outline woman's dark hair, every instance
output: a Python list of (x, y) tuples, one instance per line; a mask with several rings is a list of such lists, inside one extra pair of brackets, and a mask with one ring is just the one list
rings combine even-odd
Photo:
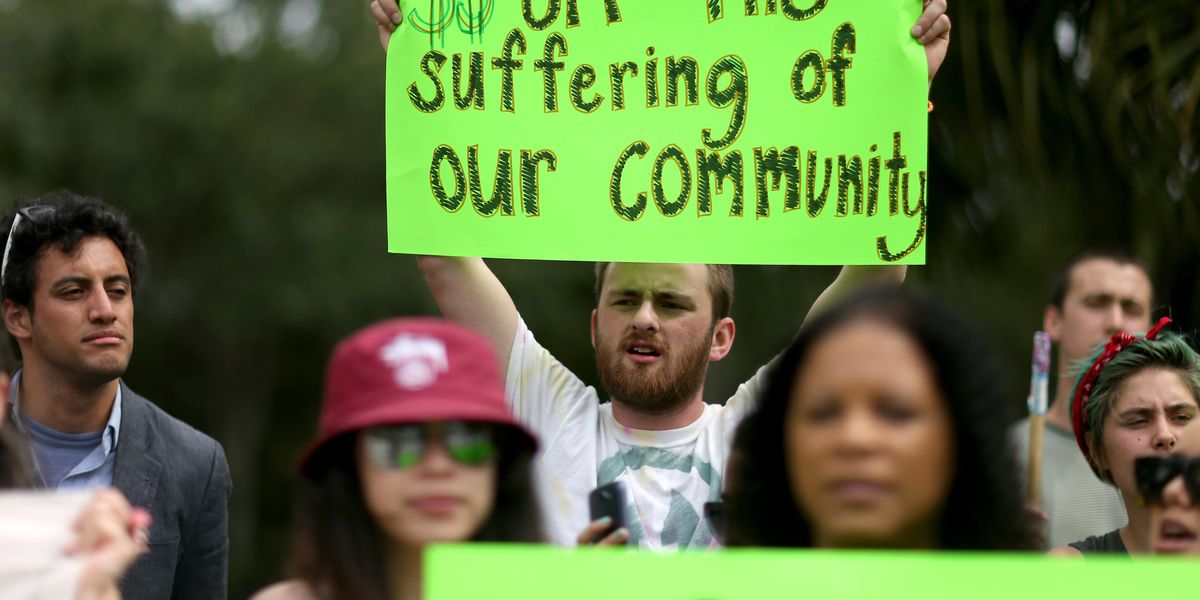
[(1005, 403), (1011, 403), (997, 383), (998, 366), (975, 331), (940, 302), (911, 292), (892, 288), (867, 290), (846, 300), (803, 327), (795, 340), (773, 366), (759, 407), (743, 424), (747, 455), (737, 464), (736, 484), (730, 503), (730, 538), (740, 545), (806, 547), (813, 545), (812, 530), (792, 493), (784, 448), (785, 420), (794, 381), (813, 348), (827, 336), (850, 323), (863, 319), (876, 320), (899, 328), (916, 340), (935, 370), (937, 384), (947, 402), (955, 436), (956, 468), (948, 496), (942, 508), (939, 531), (941, 549), (999, 550), (1031, 550), (1036, 548), (1035, 526), (1025, 508), (1018, 475), (1006, 437)]
[[(329, 441), (321, 450), (311, 469), (312, 478), (304, 478), (296, 507), (296, 528), (288, 571), (290, 576), (303, 580), (319, 599), (326, 600), (384, 600), (389, 597), (384, 560), (385, 538), (371, 519), (363, 498), (354, 450), (358, 432), (351, 432)], [(471, 541), (539, 543), (545, 541), (532, 479), (532, 448), (521, 440), (518, 433), (497, 425), (500, 450), (494, 500), (491, 512)]]
[[(132, 289), (136, 292), (146, 255), (144, 244), (122, 213), (95, 198), (86, 198), (66, 190), (60, 190), (20, 203), (26, 213), (11, 236), (11, 248), (0, 289), (3, 298), (33, 309), (33, 293), (37, 275), (37, 265), (46, 248), (54, 247), (65, 254), (75, 253), (84, 238), (95, 236), (110, 238), (122, 254), (130, 277)], [(0, 221), (0, 235), (8, 236), (16, 214), (16, 210)]]

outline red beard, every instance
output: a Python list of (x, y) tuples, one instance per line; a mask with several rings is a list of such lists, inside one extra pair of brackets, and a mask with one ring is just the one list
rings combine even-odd
[[(616, 346), (607, 345), (604, 339), (597, 337), (596, 365), (601, 381), (611, 397), (639, 412), (652, 415), (672, 414), (688, 404), (702, 387), (708, 368), (712, 331), (697, 343), (676, 350), (658, 336), (629, 334)], [(660, 355), (656, 363), (651, 365), (625, 364), (629, 348), (634, 342), (646, 342), (654, 346)]]

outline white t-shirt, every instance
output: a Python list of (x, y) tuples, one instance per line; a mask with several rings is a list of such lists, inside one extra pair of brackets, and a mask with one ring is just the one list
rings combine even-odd
[(703, 515), (704, 502), (720, 500), (725, 463), (737, 425), (756, 404), (765, 376), (765, 365), (723, 405), (707, 405), (701, 417), (685, 428), (663, 431), (634, 430), (620, 425), (613, 417), (611, 403), (601, 404), (596, 390), (580, 380), (540, 345), (521, 319), (513, 344), (506, 379), (507, 398), (516, 417), (539, 436), (541, 447), (535, 469), (547, 534), (554, 544), (572, 546), (589, 521), (588, 494), (593, 488), (621, 479), (627, 489), (626, 518), (632, 542), (646, 549), (706, 548), (717, 545)]

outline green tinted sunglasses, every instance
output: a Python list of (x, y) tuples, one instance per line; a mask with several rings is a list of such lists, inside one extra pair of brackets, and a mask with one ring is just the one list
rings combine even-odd
[(419, 463), (435, 439), (453, 460), (465, 466), (480, 466), (497, 456), (497, 448), (492, 427), (488, 424), (462, 421), (449, 421), (400, 425), (372, 428), (364, 431), (364, 444), (369, 459), (381, 468), (392, 469), (407, 469)]

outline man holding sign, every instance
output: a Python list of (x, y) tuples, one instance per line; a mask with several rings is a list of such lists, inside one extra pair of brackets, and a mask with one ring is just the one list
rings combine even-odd
[[(597, 303), (590, 322), (597, 367), (612, 403), (601, 404), (598, 393), (570, 372), (534, 339), (503, 285), (481, 259), (435, 256), (480, 247), (462, 229), (433, 231), (432, 235), (453, 235), (453, 240), (417, 240), (427, 245), (409, 246), (411, 226), (390, 249), (422, 254), (418, 262), (444, 316), (485, 333), (495, 347), (502, 365), (507, 365), (506, 387), (512, 411), (541, 437), (540, 484), (548, 534), (555, 543), (573, 545), (588, 522), (588, 491), (617, 479), (625, 482), (627, 525), (631, 541), (645, 548), (704, 548), (716, 543), (702, 516), (704, 502), (718, 499), (730, 441), (741, 418), (754, 407), (765, 367), (742, 385), (723, 407), (703, 402), (704, 381), (709, 362), (722, 359), (732, 348), (736, 326), (728, 314), (733, 298), (732, 268), (723, 265), (604, 262), (596, 264)], [(429, 177), (443, 214), (433, 218), (470, 217), (455, 214), (465, 202), (465, 185), (479, 198), (477, 148), (465, 160), (448, 158), (454, 149), (439, 145)], [(929, 0), (911, 35), (924, 45), (930, 81), (946, 55), (950, 25), (944, 0)], [(385, 49), (398, 24), (424, 32), (435, 49), (447, 28), (419, 16), (416, 8), (400, 12), (392, 0), (376, 0), (371, 5)], [(533, 54), (535, 45), (514, 28), (491, 66), (500, 75), (501, 107), (513, 101), (513, 74), (526, 48)], [(864, 269), (847, 267), (812, 309), (872, 280), (903, 279), (904, 268)], [(550, 0), (546, 15), (530, 15), (529, 2), (523, 2), (529, 26), (538, 31), (564, 20), (566, 32), (578, 24), (585, 2)], [(819, 0), (807, 12), (797, 9), (794, 2), (745, 3), (745, 18), (808, 19), (827, 5)], [(662, 246), (660, 238), (606, 239), (604, 230), (593, 229), (587, 241), (612, 247), (601, 252), (610, 257), (633, 257), (634, 245)], [(701, 250), (679, 253), (659, 252), (660, 260), (717, 256), (734, 244), (721, 243), (717, 229), (689, 240)], [(638, 195), (639, 203), (626, 202), (615, 171), (612, 196), (621, 198), (608, 213), (608, 220), (636, 222), (647, 207), (647, 193)], [(524, 61), (543, 72), (563, 68), (556, 59), (567, 55), (565, 40), (559, 49), (549, 33), (544, 58)], [(610, 10), (588, 14), (615, 28), (634, 11), (614, 0), (596, 3)], [(742, 17), (742, 2), (707, 2), (710, 22)], [(472, 35), (482, 36), (492, 2), (460, 21)], [(439, 50), (430, 50), (424, 57), (425, 84), (433, 79), (446, 61)], [(462, 178), (452, 167), (454, 185), (442, 186), (440, 169), (456, 162), (476, 171)], [(449, 72), (483, 71), (478, 59), (458, 57)], [(421, 221), (421, 216), (389, 203), (389, 220)], [(691, 97), (685, 59), (672, 57), (686, 98)], [(780, 165), (797, 155), (792, 149), (758, 153)], [(470, 93), (463, 99), (459, 85), (451, 92), (470, 109), (461, 119), (478, 118)], [(787, 179), (789, 194), (798, 180), (785, 168), (774, 177), (774, 191)], [(646, 78), (658, 77), (656, 58), (650, 58), (639, 67)], [(429, 88), (415, 87), (404, 102), (429, 100)], [(547, 227), (525, 234), (553, 247)], [(662, 189), (654, 188), (655, 204), (665, 217), (673, 203), (661, 203)], [(679, 203), (687, 205), (691, 175), (685, 175)], [(409, 188), (389, 171), (389, 191)], [(537, 180), (536, 170), (523, 170), (522, 187)], [(717, 94), (709, 102), (729, 107), (735, 100)], [(546, 195), (538, 210), (547, 216), (554, 196)], [(736, 80), (736, 67), (710, 87)], [(549, 101), (553, 73), (549, 73), (542, 101)], [(767, 218), (769, 211), (759, 211), (743, 224)], [(557, 258), (581, 258), (565, 247)], [(879, 180), (878, 161), (870, 159), (871, 170)], [(485, 97), (486, 83), (480, 82), (476, 97)], [(657, 83), (646, 91), (658, 102)], [(883, 241), (877, 258), (870, 247), (872, 261), (884, 258)], [(856, 195), (857, 214), (863, 215), (861, 195)], [(499, 206), (512, 195), (494, 194)], [(722, 133), (704, 130), (706, 142)], [(397, 133), (389, 116), (389, 140)], [(671, 85), (662, 101), (671, 106)], [(499, 167), (494, 177), (499, 185), (504, 169)], [(688, 159), (679, 153), (675, 164), (683, 165)], [(832, 67), (849, 66), (831, 57)], [(727, 131), (741, 127), (734, 117)], [(403, 133), (414, 139), (422, 134), (411, 130)], [(835, 103), (838, 85), (830, 83)], [(787, 114), (761, 116), (787, 119)], [(610, 73), (624, 72), (619, 64)], [(393, 47), (392, 60), (401, 53)]]

